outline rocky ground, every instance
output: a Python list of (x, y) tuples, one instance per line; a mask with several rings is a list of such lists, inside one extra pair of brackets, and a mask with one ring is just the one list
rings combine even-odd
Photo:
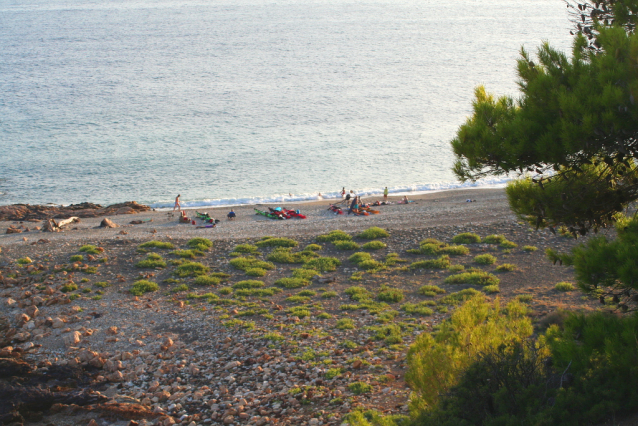
[[(560, 281), (574, 282), (571, 269), (552, 265), (544, 257), (544, 248), (569, 249), (576, 240), (542, 231), (534, 231), (508, 213), (502, 195), (493, 193), (493, 202), (472, 209), (462, 204), (464, 195), (438, 196), (441, 207), (409, 206), (415, 214), (411, 222), (388, 212), (368, 218), (335, 218), (316, 206), (317, 220), (285, 224), (248, 217), (218, 229), (171, 232), (179, 227), (154, 215), (154, 228), (107, 230), (108, 234), (76, 231), (52, 234), (8, 235), (0, 244), (0, 356), (11, 371), (12, 362), (23, 363), (22, 380), (0, 370), (0, 393), (9, 386), (37, 384), (53, 395), (35, 409), (15, 401), (14, 419), (33, 425), (223, 424), (232, 425), (337, 425), (355, 407), (370, 407), (386, 413), (407, 414), (410, 390), (405, 382), (407, 349), (419, 333), (431, 331), (452, 313), (464, 289), (486, 290), (482, 285), (445, 283), (447, 277), (469, 270), (489, 272), (500, 281), (497, 290), (490, 288), (488, 297), (517, 298), (527, 303), (538, 327), (545, 325), (557, 309), (596, 309), (600, 304), (577, 291), (558, 291), (553, 287)], [(297, 281), (278, 280), (300, 274), (301, 263), (272, 262), (260, 277), (256, 271), (238, 269), (232, 259), (251, 256), (267, 263), (277, 248), (240, 246), (259, 244), (268, 229), (274, 237), (287, 236), (298, 244), (291, 253), (302, 252), (309, 244), (317, 244), (315, 257), (301, 254), (295, 261), (336, 257), (337, 267)], [(450, 257), (451, 267), (414, 264), (440, 256), (414, 253), (423, 239), (434, 238), (451, 245), (453, 236), (470, 231), (482, 236), (502, 233), (511, 244), (465, 244), (470, 253)], [(336, 229), (345, 230), (360, 247), (368, 241), (358, 234), (374, 224), (389, 230), (389, 237), (375, 239), (386, 245), (378, 250), (340, 249), (333, 243), (317, 241), (317, 236)], [(158, 290), (134, 295), (129, 292), (139, 279), (158, 283)], [(213, 247), (194, 252), (188, 243), (195, 235), (213, 239)], [(367, 252), (377, 263), (373, 269), (348, 259), (356, 252)], [(497, 263), (486, 265), (474, 262), (475, 255), (494, 255)], [(152, 239), (172, 244), (173, 248), (139, 247)], [(199, 262), (204, 268), (189, 274), (184, 262)], [(423, 285), (434, 285), (444, 291), (437, 294), (420, 292)], [(138, 262), (148, 258), (166, 262), (145, 267)], [(502, 264), (514, 265), (512, 271), (497, 271)], [(59, 377), (60, 368), (68, 371), (66, 379)], [(87, 243), (96, 249), (80, 252)], [(210, 277), (205, 284), (197, 274)]]

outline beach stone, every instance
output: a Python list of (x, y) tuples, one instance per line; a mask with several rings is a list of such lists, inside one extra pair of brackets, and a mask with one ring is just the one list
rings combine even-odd
[(63, 339), (66, 346), (71, 346), (75, 345), (81, 341), (81, 336), (80, 332), (76, 331), (74, 331), (64, 336)]
[(114, 326), (110, 326), (106, 331), (106, 334), (111, 335), (117, 335), (118, 331), (118, 327)]
[(115, 228), (120, 226), (114, 223), (114, 222), (107, 218), (104, 218), (100, 224), (100, 227), (105, 228)]
[(17, 302), (13, 299), (10, 297), (8, 298), (7, 298), (5, 303), (9, 306), (15, 306)]
[(57, 329), (58, 329), (62, 328), (66, 326), (66, 322), (64, 319), (57, 317), (55, 317), (52, 321), (52, 328)]

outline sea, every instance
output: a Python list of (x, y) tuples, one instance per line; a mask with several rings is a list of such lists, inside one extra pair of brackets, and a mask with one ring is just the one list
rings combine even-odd
[(522, 47), (534, 53), (544, 40), (567, 53), (571, 48), (570, 24), (563, 0), (10, 0), (0, 0), (0, 204), (69, 204), (87, 201), (104, 205), (133, 200), (159, 208), (171, 206), (177, 193), (187, 207), (293, 202), (338, 196), (342, 188), (370, 197), (378, 196), (386, 185), (393, 195), (461, 188), (503, 185), (508, 178), (495, 178), (461, 185), (450, 170), (454, 159), (449, 143), (471, 113), (475, 87), (482, 85), (495, 95), (519, 96), (515, 64)]

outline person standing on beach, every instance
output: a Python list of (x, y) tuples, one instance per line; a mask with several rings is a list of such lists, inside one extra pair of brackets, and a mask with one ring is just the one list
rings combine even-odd
[(383, 193), (384, 201), (386, 201), (387, 203), (388, 193), (388, 187), (386, 186)]
[(345, 187), (344, 186), (341, 192), (342, 199), (345, 199), (346, 193)]
[(178, 211), (181, 211), (180, 198), (181, 194), (178, 194), (178, 195), (175, 200), (175, 203), (173, 211), (174, 213), (175, 209), (178, 209)]

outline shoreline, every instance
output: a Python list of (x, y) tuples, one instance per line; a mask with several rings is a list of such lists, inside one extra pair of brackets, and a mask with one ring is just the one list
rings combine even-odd
[[(308, 219), (273, 220), (255, 214), (253, 209), (281, 206), (287, 204), (275, 203), (236, 206), (231, 208), (237, 213), (237, 218), (230, 222), (225, 217), (231, 206), (200, 208), (184, 208), (188, 216), (195, 216), (195, 212), (207, 213), (221, 221), (215, 228), (196, 228), (204, 223), (195, 218), (196, 226), (178, 223), (179, 214), (168, 209), (145, 212), (132, 215), (116, 215), (81, 219), (79, 223), (60, 233), (47, 233), (31, 230), (42, 221), (0, 221), (0, 245), (29, 244), (41, 239), (71, 241), (103, 239), (137, 239), (148, 238), (150, 234), (156, 234), (158, 238), (191, 238), (195, 236), (203, 236), (214, 239), (244, 239), (274, 234), (278, 236), (289, 236), (328, 232), (334, 229), (353, 231), (373, 226), (378, 226), (390, 229), (407, 229), (449, 225), (460, 226), (503, 220), (515, 220), (514, 214), (510, 211), (503, 188), (475, 188), (462, 190), (457, 189), (423, 194), (411, 197), (415, 202), (407, 205), (396, 204), (374, 207), (380, 214), (365, 216), (348, 216), (344, 205), (344, 215), (336, 215), (328, 210), (328, 206), (338, 200), (320, 200), (299, 202), (294, 204)], [(5, 234), (7, 227), (20, 224), (31, 231), (15, 234)], [(98, 228), (104, 217), (108, 218), (119, 226), (112, 229)], [(389, 196), (388, 200), (394, 204), (403, 197)], [(150, 221), (135, 226), (129, 222), (150, 219)], [(363, 200), (370, 202), (383, 197), (370, 197)], [(467, 199), (477, 200), (469, 203)]]

